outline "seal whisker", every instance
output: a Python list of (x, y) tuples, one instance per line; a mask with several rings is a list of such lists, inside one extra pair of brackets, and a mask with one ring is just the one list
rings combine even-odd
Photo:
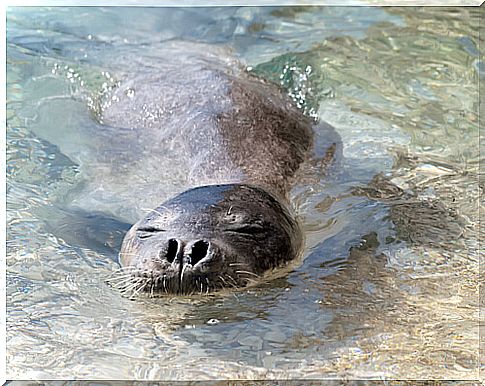
[[(160, 212), (159, 211), (155, 209), (146, 208), (142, 208), (140, 209), (148, 213), (149, 213), (153, 212), (163, 217), (166, 216)], [(170, 212), (169, 209), (164, 206), (159, 206), (159, 208), (167, 210), (167, 213), (168, 211), (170, 215), (171, 214), (171, 210)]]
[(115, 274), (112, 274), (105, 279), (107, 280), (115, 280), (130, 277), (134, 277), (133, 272), (123, 272), (121, 271)]
[(133, 271), (134, 271), (134, 267), (132, 268), (126, 267), (122, 267), (112, 272), (108, 275), (107, 276), (108, 278), (113, 277), (117, 277), (121, 274), (125, 274), (130, 273)]
[(106, 281), (110, 283), (114, 283), (130, 279), (137, 277), (131, 274), (121, 274), (119, 275), (107, 278), (106, 277)]
[(132, 283), (132, 284), (122, 289), (121, 290), (120, 292), (124, 295), (126, 295), (128, 293), (133, 293), (135, 289), (139, 284), (137, 281), (136, 283)]
[(143, 291), (148, 284), (150, 282), (146, 281), (139, 287), (140, 288), (134, 290), (132, 296), (135, 297), (139, 295), (141, 291)]
[(231, 282), (233, 283), (232, 286), (236, 289), (238, 289), (240, 287), (238, 282), (235, 280), (234, 279), (231, 275), (226, 275), (227, 278), (233, 281)]
[[(229, 282), (229, 283), (225, 280), (223, 279), (225, 278), (220, 277), (224, 283), (225, 283), (227, 287), (231, 287), (235, 289), (238, 289), (239, 288), (235, 282), (233, 283)], [(223, 284), (222, 286), (221, 284), (221, 288), (224, 288)]]
[(222, 282), (228, 286), (229, 286), (229, 285), (222, 276), (219, 275), (218, 277), (220, 278)]
[(134, 281), (133, 279), (128, 282), (124, 283), (127, 285), (124, 288), (124, 290), (128, 290), (130, 291), (135, 288), (141, 283), (144, 281), (140, 278), (136, 278)]
[(106, 278), (105, 281), (109, 284), (117, 284), (125, 281), (132, 278), (132, 275), (124, 275), (122, 276)]
[(124, 276), (116, 278), (113, 278), (106, 280), (108, 284), (115, 286), (120, 286), (132, 282), (137, 278), (131, 275), (127, 275), (129, 276)]
[(139, 283), (135, 283), (137, 284), (134, 284), (125, 288), (120, 292), (125, 295), (129, 293), (132, 294), (134, 293), (136, 288), (138, 287)]
[(142, 282), (143, 282), (143, 278), (139, 277), (136, 277), (130, 276), (129, 280), (126, 281), (127, 285), (128, 284), (132, 283), (131, 284), (136, 286), (137, 285)]
[(109, 283), (113, 288), (120, 289), (126, 288), (130, 283), (132, 283), (131, 277), (129, 280), (127, 279), (123, 281), (115, 283)]
[(135, 275), (135, 272), (121, 272), (119, 273), (110, 275), (110, 276), (105, 278), (105, 281), (111, 284), (119, 282), (125, 280), (138, 277), (138, 275)]
[(135, 282), (131, 281), (126, 281), (126, 282), (114, 285), (113, 288), (123, 291), (127, 291), (132, 289), (141, 283), (137, 281)]
[(154, 289), (155, 283), (152, 281), (150, 292), (150, 297), (155, 297), (153, 296), (154, 294)]
[(235, 288), (238, 288), (238, 284), (237, 282), (231, 275), (227, 274), (226, 277), (234, 282)]
[(252, 272), (247, 271), (243, 271), (239, 270), (241, 271), (235, 271), (235, 273), (240, 273), (252, 275), (257, 278), (260, 278), (260, 275), (258, 275)]
[(246, 284), (248, 283), (253, 284), (258, 283), (258, 281), (248, 277), (246, 277), (242, 279), (245, 280)]
[(183, 279), (184, 273), (188, 265), (189, 264), (184, 264), (182, 268), (181, 277), (181, 282)]
[(206, 290), (206, 294), (204, 295), (208, 295), (210, 286), (209, 281), (209, 280), (206, 276), (206, 279), (205, 277), (207, 285)]

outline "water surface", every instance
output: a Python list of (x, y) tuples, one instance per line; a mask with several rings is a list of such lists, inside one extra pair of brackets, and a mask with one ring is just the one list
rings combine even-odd
[[(110, 379), (321, 378), (477, 379), (479, 366), (478, 291), (478, 199), (483, 187), (478, 185), (478, 84), (483, 78), (483, 59), (478, 47), (478, 8), (348, 8), (344, 7), (248, 8), (9, 8), (7, 16), (7, 378), (12, 379)], [(106, 283), (106, 279), (117, 267), (117, 246), (129, 222), (138, 216), (125, 205), (130, 190), (99, 196), (82, 196), (88, 175), (98, 170), (92, 150), (97, 144), (85, 133), (100, 128), (92, 118), (126, 74), (156, 68), (158, 54), (169, 39), (190, 40), (229, 48), (255, 73), (282, 85), (307, 114), (325, 120), (336, 128), (344, 144), (342, 162), (326, 174), (314, 169), (291, 193), (306, 232), (305, 258), (288, 275), (235, 294), (193, 298), (127, 299)], [(175, 172), (168, 185), (178, 182)]]

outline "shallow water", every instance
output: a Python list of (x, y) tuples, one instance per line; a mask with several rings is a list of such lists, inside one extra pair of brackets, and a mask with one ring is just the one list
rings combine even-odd
[[(7, 379), (107, 379), (320, 378), (478, 379), (479, 361), (478, 199), (482, 188), (478, 183), (478, 82), (483, 79), (483, 62), (478, 47), (478, 8), (347, 8), (343, 7), (263, 8), (170, 9), (84, 8), (9, 8), (7, 21)], [(125, 73), (157, 67), (157, 55), (166, 40), (175, 38), (228, 46), (255, 72), (284, 86), (304, 111), (332, 124), (343, 139), (343, 159), (325, 175), (313, 169), (291, 193), (306, 230), (305, 259), (282, 278), (270, 279), (248, 291), (196, 298), (128, 299), (106, 284), (106, 278), (116, 269), (117, 246), (129, 221), (137, 217), (122, 198), (81, 196), (89, 170), (96, 171), (96, 144), (84, 133), (98, 129), (86, 106), (102, 106)], [(68, 209), (73, 200), (92, 207), (96, 214)], [(167, 186), (178, 183), (176, 172)], [(111, 214), (108, 220), (99, 211)]]

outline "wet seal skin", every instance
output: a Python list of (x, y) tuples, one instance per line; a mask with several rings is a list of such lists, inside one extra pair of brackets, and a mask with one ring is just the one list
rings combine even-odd
[[(265, 272), (284, 265), (301, 255), (303, 240), (302, 230), (292, 211), (289, 192), (297, 177), (297, 171), (310, 159), (313, 148), (313, 120), (303, 114), (279, 87), (249, 74), (239, 64), (229, 65), (206, 58), (199, 52), (181, 66), (173, 66), (161, 73), (144, 75), (122, 85), (112, 98), (117, 101), (104, 111), (102, 121), (108, 126), (140, 131), (139, 143), (154, 152), (171, 138), (187, 159), (187, 188), (161, 204), (132, 226), (124, 238), (119, 257), (121, 272), (116, 283), (126, 293), (147, 293), (152, 296), (167, 294), (205, 294), (224, 289), (237, 289), (256, 283)], [(336, 143), (329, 143), (325, 155), (316, 161), (324, 168), (332, 159)], [(327, 132), (334, 129), (322, 122)], [(143, 162), (137, 167), (148, 167)], [(160, 159), (166, 155), (160, 150)]]

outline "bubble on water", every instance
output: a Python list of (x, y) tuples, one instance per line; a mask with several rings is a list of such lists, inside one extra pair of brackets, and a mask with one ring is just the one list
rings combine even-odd
[(132, 98), (135, 96), (135, 90), (133, 88), (129, 88), (125, 90), (125, 95), (131, 99)]
[(281, 86), (285, 89), (296, 105), (306, 115), (316, 119), (317, 115), (315, 109), (311, 104), (314, 98), (312, 87), (310, 87), (310, 80), (309, 78), (312, 74), (312, 67), (309, 65), (303, 66), (286, 64), (282, 70), (281, 74), (279, 76)]

